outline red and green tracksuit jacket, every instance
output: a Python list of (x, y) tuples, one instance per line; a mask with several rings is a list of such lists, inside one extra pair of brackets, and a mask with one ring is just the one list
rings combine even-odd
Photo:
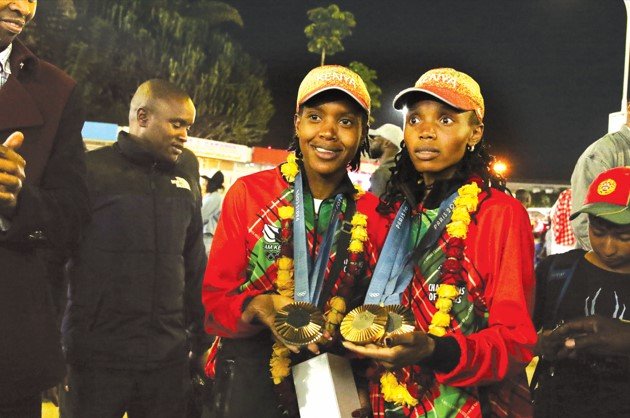
[[(416, 365), (397, 371), (399, 380), (416, 383), (408, 384), (408, 391), (420, 402), (413, 408), (401, 407), (383, 400), (378, 375), (371, 382), (371, 400), (374, 417), (481, 417), (480, 395), (497, 416), (520, 416), (516, 409), (527, 404), (527, 399), (519, 399), (518, 404), (509, 404), (504, 395), (516, 399), (520, 396), (511, 376), (522, 370), (532, 357), (531, 351), (536, 341), (536, 334), (530, 315), (533, 304), (535, 278), (533, 268), (533, 238), (527, 213), (518, 200), (496, 189), (490, 189), (490, 193), (484, 191), (478, 196), (479, 206), (468, 228), (463, 258), (461, 263), (466, 285), (459, 287), (460, 297), (453, 302), (451, 331), (444, 337), (436, 339), (436, 351), (433, 358), (423, 365)], [(426, 332), (435, 311), (436, 291), (440, 284), (440, 269), (446, 257), (444, 251), (445, 235), (417, 261), (414, 278), (403, 295), (403, 303), (412, 309), (416, 320), (416, 328)], [(412, 237), (422, 235), (427, 228), (426, 216), (424, 226), (417, 220), (413, 224)], [(437, 215), (437, 210), (424, 210), (431, 220)], [(478, 387), (488, 387), (482, 396)], [(497, 400), (499, 391), (504, 398)]]
[[(293, 204), (293, 186), (285, 181), (279, 169), (276, 168), (239, 178), (226, 194), (210, 254), (203, 285), (202, 297), (206, 312), (205, 328), (208, 333), (229, 338), (247, 337), (259, 331), (261, 327), (255, 327), (240, 320), (244, 304), (254, 296), (264, 293), (273, 292), (277, 271), (275, 260), (279, 255), (280, 243), (277, 237), (280, 226), (278, 207)], [(368, 240), (365, 244), (364, 259), (365, 273), (358, 279), (366, 285), (369, 280), (380, 249), (387, 233), (388, 219), (375, 211), (379, 200), (371, 193), (365, 193), (356, 200), (356, 211), (368, 216)], [(320, 244), (328, 226), (329, 218), (335, 195), (340, 192), (346, 196), (343, 207), (345, 212), (348, 199), (353, 199), (356, 191), (347, 176), (332, 198), (323, 201), (316, 217), (311, 204), (305, 203), (305, 214), (309, 254), (313, 254)], [(324, 281), (335, 280), (332, 295), (343, 276), (344, 270), (336, 278), (327, 277), (336, 255), (336, 241), (335, 239)], [(356, 295), (356, 304), (362, 304), (363, 295)], [(307, 191), (305, 201), (310, 198)]]

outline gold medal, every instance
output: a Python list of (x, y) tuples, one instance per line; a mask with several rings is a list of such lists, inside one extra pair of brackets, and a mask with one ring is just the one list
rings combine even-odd
[(403, 305), (398, 304), (396, 305), (388, 305), (384, 307), (388, 314), (388, 320), (385, 335), (386, 336), (402, 334), (412, 332), (415, 330), (415, 320), (412, 311)]
[(384, 308), (378, 305), (363, 305), (354, 309), (345, 316), (340, 325), (340, 331), (345, 340), (359, 345), (363, 345), (375, 342), (379, 340), (384, 336), (388, 318), (388, 313)]
[(291, 345), (301, 347), (318, 341), (323, 338), (324, 327), (325, 321), (322, 313), (312, 304), (305, 302), (294, 302), (286, 306), (277, 312), (274, 323), (274, 326), (282, 342), (286, 345)]

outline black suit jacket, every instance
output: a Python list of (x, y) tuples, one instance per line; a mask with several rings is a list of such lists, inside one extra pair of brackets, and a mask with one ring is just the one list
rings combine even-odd
[(81, 227), (90, 215), (85, 179), (84, 147), (81, 135), (83, 112), (75, 91), (75, 82), (59, 69), (33, 55), (23, 44), (15, 40), (10, 59), (12, 74), (0, 91), (0, 142), (17, 130), (23, 132), (26, 138), (19, 152), (26, 161), (26, 179), (18, 198), (17, 209), (8, 232), (0, 232), (0, 404), (31, 395), (56, 384), (63, 377), (64, 368), (58, 329), (56, 325), (45, 258), (41, 256), (42, 250), (62, 254), (79, 239)]

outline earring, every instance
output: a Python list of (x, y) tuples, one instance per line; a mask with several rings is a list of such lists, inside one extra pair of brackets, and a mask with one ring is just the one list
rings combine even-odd
[(470, 146), (466, 145), (468, 146), (466, 147), (468, 151), (473, 152), (474, 152), (475, 146), (475, 145)]

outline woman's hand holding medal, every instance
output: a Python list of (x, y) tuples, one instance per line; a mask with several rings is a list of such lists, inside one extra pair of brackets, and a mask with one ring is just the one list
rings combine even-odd
[(425, 333), (420, 331), (415, 331), (407, 333), (390, 335), (384, 339), (385, 346), (371, 343), (364, 346), (357, 345), (347, 341), (343, 342), (344, 347), (353, 352), (365, 357), (371, 358), (375, 360), (388, 370), (395, 370), (410, 365), (415, 364), (431, 356), (435, 346), (435, 341)]
[[(294, 305), (295, 303), (293, 299), (281, 295), (273, 294), (261, 294), (253, 298), (246, 308), (242, 315), (241, 319), (245, 322), (253, 324), (257, 321), (271, 330), (276, 340), (278, 340), (294, 353), (298, 353), (302, 347), (306, 347), (310, 351), (315, 354), (320, 354), (318, 343), (319, 341), (306, 344), (292, 344), (280, 335), (275, 324), (278, 316), (287, 315), (286, 308)], [(330, 336), (327, 332), (323, 332), (323, 341), (328, 341)], [(299, 312), (292, 319), (299, 322), (302, 318)]]

